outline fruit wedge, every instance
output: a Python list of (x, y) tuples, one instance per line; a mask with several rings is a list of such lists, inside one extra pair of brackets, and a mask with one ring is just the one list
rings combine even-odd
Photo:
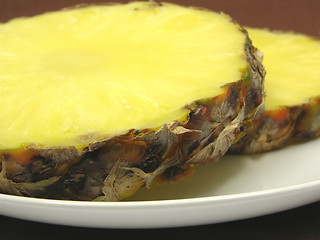
[(192, 7), (184, 7), (167, 3), (156, 3), (151, 1), (122, 4), (80, 6), (27, 18), (16, 19), (0, 25), (0, 103), (2, 107), (0, 117), (0, 139), (1, 159), (0, 192), (25, 196), (48, 198), (82, 200), (115, 201), (123, 199), (143, 187), (150, 187), (151, 183), (178, 180), (193, 172), (193, 165), (217, 160), (226, 153), (230, 146), (242, 137), (244, 127), (260, 115), (264, 100), (263, 84), (265, 71), (245, 31), (226, 15)]
[(232, 151), (246, 153), (256, 153), (280, 148), (293, 142), (311, 139), (320, 135), (320, 40), (312, 37), (290, 32), (279, 32), (260, 29), (247, 28), (254, 45), (256, 46), (264, 53), (263, 62), (267, 70), (265, 85), (266, 97), (265, 108), (265, 112), (262, 117), (253, 123), (251, 131), (235, 145), (232, 147)]

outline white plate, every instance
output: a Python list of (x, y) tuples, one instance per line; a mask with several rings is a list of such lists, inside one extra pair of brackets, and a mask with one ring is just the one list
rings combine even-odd
[(0, 214), (23, 219), (49, 223), (76, 226), (110, 228), (153, 228), (186, 226), (215, 223), (248, 218), (276, 212), (292, 208), (320, 200), (320, 138), (310, 142), (289, 147), (278, 151), (252, 156), (229, 156), (224, 158), (220, 162), (199, 167), (193, 175), (180, 182), (155, 187), (150, 190), (144, 190), (125, 202), (104, 203), (100, 202), (85, 202), (50, 200), (19, 197), (0, 194)]

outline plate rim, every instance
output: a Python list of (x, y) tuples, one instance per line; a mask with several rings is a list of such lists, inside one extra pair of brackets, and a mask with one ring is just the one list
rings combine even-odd
[(35, 203), (44, 205), (49, 206), (58, 205), (78, 207), (84, 206), (82, 207), (117, 207), (126, 208), (146, 206), (159, 206), (157, 207), (172, 205), (180, 205), (200, 203), (211, 203), (236, 200), (239, 199), (243, 199), (260, 197), (264, 197), (270, 195), (284, 194), (296, 192), (310, 189), (320, 187), (320, 179), (309, 182), (282, 187), (242, 193), (230, 194), (213, 196), (176, 199), (153, 200), (137, 201), (130, 201), (108, 202), (88, 201), (66, 200), (49, 199), (19, 196), (12, 195), (0, 193), (0, 201), (10, 201), (13, 203), (22, 203), (31, 204)]

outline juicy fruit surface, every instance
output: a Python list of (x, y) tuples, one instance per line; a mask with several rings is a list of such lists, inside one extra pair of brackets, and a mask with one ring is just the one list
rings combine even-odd
[(263, 61), (267, 71), (265, 84), (266, 98), (265, 109), (268, 111), (275, 110), (283, 106), (293, 106), (305, 103), (311, 98), (320, 96), (320, 41), (304, 35), (290, 33), (272, 32), (261, 29), (247, 28), (249, 35), (252, 40), (254, 45), (258, 47), (264, 54)]
[(57, 146), (75, 146), (80, 147), (107, 136), (126, 132), (130, 129), (156, 128), (167, 122), (184, 119), (189, 112), (184, 106), (198, 99), (205, 99), (223, 93), (222, 85), (240, 80), (247, 65), (244, 53), (245, 36), (228, 17), (207, 11), (167, 4), (156, 6), (152, 3), (135, 2), (125, 5), (95, 6), (45, 14), (27, 19), (16, 19), (0, 26), (0, 103), (2, 107), (0, 118), (0, 149), (16, 148), (33, 143), (46, 147)]

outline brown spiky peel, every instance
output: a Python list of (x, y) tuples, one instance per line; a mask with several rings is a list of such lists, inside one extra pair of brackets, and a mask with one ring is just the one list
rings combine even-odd
[(283, 107), (277, 110), (269, 111), (264, 112), (264, 113), (260, 119), (256, 119), (252, 125), (251, 129), (247, 131), (247, 135), (242, 138), (238, 143), (232, 146), (230, 152), (235, 153), (244, 153), (246, 154), (259, 153), (282, 148), (288, 145), (303, 141), (310, 140), (320, 135), (320, 98), (312, 98), (306, 103), (297, 106)]

